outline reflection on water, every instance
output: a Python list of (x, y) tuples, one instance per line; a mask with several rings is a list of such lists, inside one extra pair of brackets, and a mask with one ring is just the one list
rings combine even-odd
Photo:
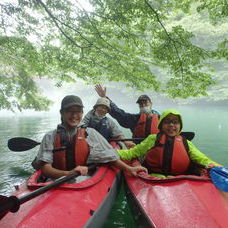
[(112, 211), (109, 216), (106, 222), (103, 227), (104, 228), (117, 228), (115, 227), (122, 228), (128, 227), (133, 228), (138, 228), (138, 227), (135, 221), (133, 218), (135, 216), (132, 212), (129, 206), (126, 195), (124, 187), (124, 186), (122, 183), (120, 191), (114, 204)]

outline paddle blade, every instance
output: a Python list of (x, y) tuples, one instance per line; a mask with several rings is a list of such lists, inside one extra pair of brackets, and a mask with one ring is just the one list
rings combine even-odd
[[(6, 203), (8, 199), (8, 197), (1, 195), (0, 196), (0, 204), (2, 205)], [(8, 210), (4, 210), (6, 211), (0, 211), (0, 221), (8, 212)]]
[(225, 192), (228, 192), (228, 167), (215, 167), (210, 169), (210, 175), (213, 183), (214, 183), (217, 188)]
[(5, 197), (7, 196), (0, 195), (0, 221), (9, 211), (11, 212), (15, 212), (19, 210), (20, 206), (20, 202), (19, 198), (18, 198), (15, 196)]
[(15, 151), (19, 152), (24, 151), (31, 149), (40, 144), (39, 142), (34, 141), (34, 140), (22, 137), (14, 137), (16, 138), (12, 138), (8, 140), (8, 147), (11, 151)]
[(194, 138), (195, 134), (194, 132), (181, 132), (180, 135), (184, 136), (186, 139), (190, 141)]

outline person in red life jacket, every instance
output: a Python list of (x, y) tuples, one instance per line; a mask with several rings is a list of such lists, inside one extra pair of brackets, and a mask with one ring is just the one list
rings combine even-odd
[[(113, 139), (123, 139), (125, 138), (123, 133), (118, 127), (116, 123), (110, 118), (105, 115), (108, 114), (110, 110), (110, 103), (109, 99), (102, 97), (97, 99), (97, 101), (93, 108), (93, 110), (89, 111), (85, 116), (82, 121), (88, 127), (94, 128), (96, 130), (108, 141), (110, 141)], [(124, 143), (127, 148), (131, 148), (135, 146), (135, 145), (136, 144), (131, 141), (124, 141)]]
[(160, 131), (158, 134), (154, 134), (150, 135), (143, 141), (139, 144), (132, 148), (128, 150), (118, 150), (118, 155), (119, 153), (121, 159), (126, 160), (130, 160), (138, 158), (144, 158), (143, 166), (147, 168), (149, 173), (157, 173), (165, 175), (196, 174), (200, 175), (200, 173), (195, 173), (197, 165), (200, 167), (211, 168), (215, 166), (220, 166), (219, 164), (213, 161), (197, 149), (192, 142), (189, 141), (180, 134), (183, 126), (182, 118), (179, 112), (175, 110), (167, 110), (161, 115), (158, 127)]
[[(147, 171), (145, 168), (137, 167), (133, 169), (121, 161), (118, 156), (115, 149), (113, 149), (109, 143), (95, 130), (91, 128), (84, 128), (81, 122), (83, 114), (83, 105), (81, 100), (78, 96), (68, 95), (62, 99), (60, 114), (62, 123), (58, 125), (57, 129), (46, 134), (43, 139), (37, 156), (32, 164), (35, 169), (41, 169), (42, 174), (46, 177), (53, 178), (53, 179), (69, 175), (78, 171), (82, 175), (87, 175), (88, 169), (86, 164), (97, 163), (108, 163), (128, 172), (131, 175), (136, 176), (138, 171)], [(53, 150), (58, 148), (63, 148), (57, 152), (53, 152)]]
[[(136, 114), (134, 114), (128, 113), (121, 109), (112, 101), (106, 95), (106, 88), (104, 88), (100, 85), (96, 85), (95, 88), (96, 91), (100, 97), (105, 97), (109, 99), (110, 101), (110, 110), (109, 114), (114, 118), (117, 120), (117, 121), (122, 127), (130, 129), (132, 133), (132, 137), (137, 138), (144, 138), (151, 134), (157, 134), (159, 130), (158, 129), (157, 127), (159, 119), (159, 115), (161, 115), (157, 111), (152, 109), (152, 102), (150, 98), (146, 95), (142, 95), (137, 99), (136, 103), (139, 105), (140, 113)], [(134, 142), (138, 143), (138, 140)]]

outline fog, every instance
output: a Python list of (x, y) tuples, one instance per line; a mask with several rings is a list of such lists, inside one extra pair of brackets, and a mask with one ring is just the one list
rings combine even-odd
[[(62, 100), (64, 96), (69, 95), (75, 95), (79, 96), (82, 100), (85, 108), (84, 111), (85, 113), (92, 109), (96, 101), (99, 97), (94, 88), (95, 85), (90, 85), (78, 78), (76, 83), (69, 83), (63, 82), (61, 87), (56, 87), (56, 81), (52, 81), (49, 79), (42, 79), (36, 79), (37, 84), (40, 89), (40, 93), (44, 96), (53, 101), (53, 104), (50, 106), (49, 111), (45, 111), (23, 110), (21, 113), (18, 109), (14, 112), (7, 110), (0, 110), (0, 116), (21, 116), (40, 115), (44, 114), (51, 115), (59, 115), (60, 105)], [(205, 105), (214, 105), (227, 106), (228, 102), (226, 98), (220, 102), (216, 100), (211, 99), (211, 96), (205, 97), (192, 98), (184, 99), (174, 99), (166, 97), (165, 94), (155, 92), (151, 90), (143, 91), (138, 91), (134, 89), (127, 87), (126, 83), (120, 82), (108, 82), (101, 85), (107, 88), (106, 95), (121, 108), (128, 112), (134, 112), (138, 109), (136, 103), (135, 103), (139, 95), (145, 94), (149, 95), (152, 100), (154, 110), (158, 107), (164, 106), (169, 107), (182, 105), (196, 105), (200, 106)]]
[[(64, 96), (69, 95), (77, 95), (82, 99), (85, 109), (84, 108), (85, 113), (90, 110), (91, 110), (94, 105), (99, 97), (94, 88), (95, 85), (88, 85), (85, 81), (79, 80), (75, 83), (63, 83), (61, 87), (56, 87), (55, 82), (48, 79), (41, 79), (36, 81), (40, 89), (40, 93), (44, 96), (53, 101), (53, 103), (50, 107), (49, 111), (45, 111), (23, 110), (21, 113), (18, 109), (14, 112), (7, 110), (0, 110), (0, 116), (22, 116), (37, 115), (46, 114), (53, 115), (59, 114), (60, 105), (62, 100)], [(144, 94), (148, 94), (150, 97), (151, 95), (150, 91), (144, 92), (135, 90), (131, 88), (126, 87), (127, 86), (123, 83), (112, 82), (101, 85), (107, 88), (107, 96), (115, 102), (121, 107), (123, 108), (127, 106), (127, 111), (134, 111), (137, 107), (135, 103), (139, 95)], [(156, 99), (152, 102), (156, 105)]]

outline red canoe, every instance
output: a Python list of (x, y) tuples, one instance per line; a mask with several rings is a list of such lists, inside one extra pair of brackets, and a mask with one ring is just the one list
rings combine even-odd
[[(68, 227), (66, 228), (75, 227), (102, 227), (111, 208), (117, 192), (120, 181), (120, 173), (116, 169), (112, 169), (102, 165), (95, 173), (92, 177), (82, 182), (71, 184), (63, 184), (21, 205), (21, 206), (18, 212), (14, 213), (9, 212), (0, 222), (0, 227), (3, 228), (30, 227), (34, 228), (53, 227), (57, 228)], [(14, 195), (20, 197), (33, 191), (40, 186), (46, 185), (49, 183), (37, 183), (36, 181), (39, 175), (39, 172), (35, 172), (25, 184), (21, 185)]]
[(167, 178), (157, 178), (144, 174), (137, 178), (133, 178), (125, 176), (128, 195), (131, 199), (132, 206), (137, 210), (138, 220), (141, 222), (140, 227), (172, 228), (208, 228), (228, 228), (228, 193), (223, 193), (217, 189), (207, 177), (203, 178), (195, 176), (177, 176), (173, 178), (165, 179)]

